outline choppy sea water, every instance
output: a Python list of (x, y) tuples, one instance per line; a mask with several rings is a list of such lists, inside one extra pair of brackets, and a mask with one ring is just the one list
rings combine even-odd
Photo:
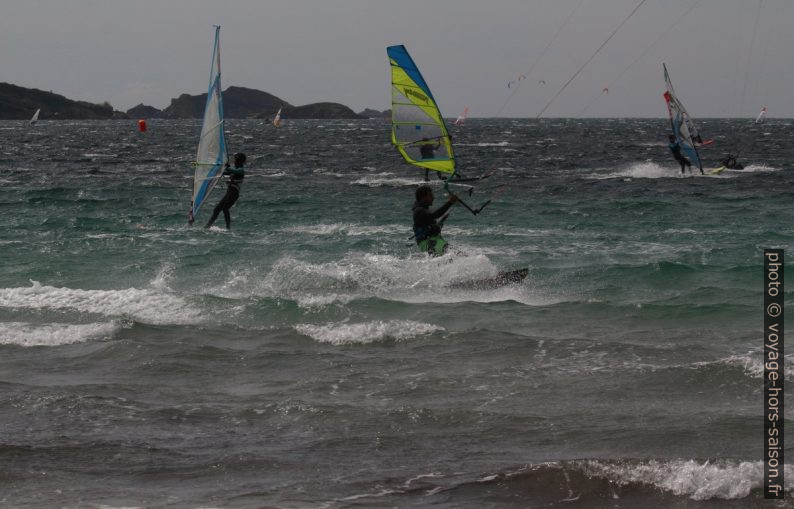
[[(700, 129), (716, 142), (702, 151), (708, 169), (739, 142), (746, 171), (727, 171), (716, 177), (681, 178), (666, 146), (666, 120), (473, 120), (452, 134), (463, 174), (492, 173), (466, 201), (495, 200), (476, 218), (457, 206), (444, 229), (454, 251), (444, 258), (428, 259), (409, 244), (413, 191), (424, 176), (399, 160), (383, 121), (288, 121), (280, 130), (260, 121), (227, 120), (229, 149), (248, 153), (248, 175), (232, 215), (232, 231), (186, 227), (191, 168), (200, 122), (150, 120), (148, 133), (136, 133), (134, 121), (0, 122), (0, 505), (11, 507), (702, 507), (767, 507), (762, 498), (762, 249), (790, 246), (794, 239), (792, 121), (773, 119), (759, 127), (746, 120), (705, 120)], [(450, 284), (524, 266), (530, 271), (524, 283), (486, 291), (449, 289)], [(222, 191), (215, 191), (197, 221), (205, 220)]]

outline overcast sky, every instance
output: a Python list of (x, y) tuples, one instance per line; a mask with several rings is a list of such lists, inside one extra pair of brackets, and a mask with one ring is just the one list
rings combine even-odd
[[(221, 24), (222, 87), (243, 86), (268, 91), (295, 105), (321, 101), (341, 102), (358, 111), (364, 108), (389, 108), (389, 72), (385, 47), (404, 43), (426, 78), (445, 116), (455, 116), (468, 105), (472, 117), (502, 116), (534, 117), (641, 0), (46, 0), (0, 0), (0, 81), (52, 91), (74, 99), (109, 103), (122, 111), (142, 102), (162, 109), (181, 93), (206, 93), (214, 24)], [(794, 2), (790, 0), (648, 0), (547, 110), (544, 116), (650, 117), (665, 116), (661, 63), (666, 61), (679, 97), (694, 117), (754, 116), (766, 104), (770, 117), (794, 117)], [(528, 70), (572, 11), (572, 18), (505, 107), (510, 91), (506, 84)], [(644, 54), (626, 73), (627, 66)]]

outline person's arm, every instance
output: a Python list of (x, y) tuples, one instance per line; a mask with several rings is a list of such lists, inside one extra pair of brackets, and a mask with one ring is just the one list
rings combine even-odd
[(440, 217), (446, 213), (454, 203), (458, 202), (458, 197), (454, 194), (450, 194), (450, 196), (446, 203), (437, 209), (436, 211), (432, 212), (432, 216), (435, 220)]
[(223, 175), (228, 175), (232, 177), (234, 179), (239, 179), (243, 177), (244, 177), (244, 170), (242, 167), (238, 168), (234, 168), (228, 167), (224, 170)]

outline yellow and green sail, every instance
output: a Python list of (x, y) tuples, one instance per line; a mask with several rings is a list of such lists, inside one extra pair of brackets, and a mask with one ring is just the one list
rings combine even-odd
[(433, 95), (414, 62), (403, 45), (387, 47), (387, 52), (391, 67), (392, 101), (392, 141), (407, 162), (413, 165), (443, 173), (455, 174), (455, 161), (450, 136)]

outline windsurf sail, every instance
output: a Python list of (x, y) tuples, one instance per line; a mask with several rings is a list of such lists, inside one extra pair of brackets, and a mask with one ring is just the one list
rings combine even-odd
[(30, 121), (29, 120), (30, 125), (33, 125), (37, 123), (39, 117), (40, 111), (40, 109), (37, 109), (34, 114)]
[(468, 115), (469, 109), (468, 107), (465, 107), (462, 113), (458, 117), (455, 121), (454, 124), (456, 126), (463, 126)]
[(766, 119), (767, 109), (766, 107), (762, 107), (761, 111), (760, 112), (756, 118), (755, 123), (764, 123), (765, 119)]
[(281, 123), (281, 114), (282, 108), (279, 108), (279, 109), (274, 118), (272, 122), (275, 127), (280, 127)]
[(192, 223), (199, 210), (211, 192), (222, 176), (223, 168), (228, 159), (226, 143), (224, 133), (224, 122), (221, 85), (221, 76), (219, 38), (220, 26), (215, 26), (215, 34), (207, 98), (204, 114), (201, 133), (196, 156), (191, 206), (189, 214), (189, 222)]
[(689, 157), (691, 162), (697, 165), (702, 173), (702, 163), (695, 144), (696, 140), (702, 142), (698, 131), (683, 105), (677, 97), (674, 90), (665, 64), (663, 64), (665, 82), (667, 91), (663, 94), (667, 105), (673, 133), (683, 152)]
[(442, 173), (451, 174), (450, 179), (455, 173), (455, 161), (450, 136), (436, 102), (428, 86), (411, 57), (403, 45), (389, 46), (387, 50), (391, 68), (392, 102), (392, 142), (407, 162), (413, 165)]

